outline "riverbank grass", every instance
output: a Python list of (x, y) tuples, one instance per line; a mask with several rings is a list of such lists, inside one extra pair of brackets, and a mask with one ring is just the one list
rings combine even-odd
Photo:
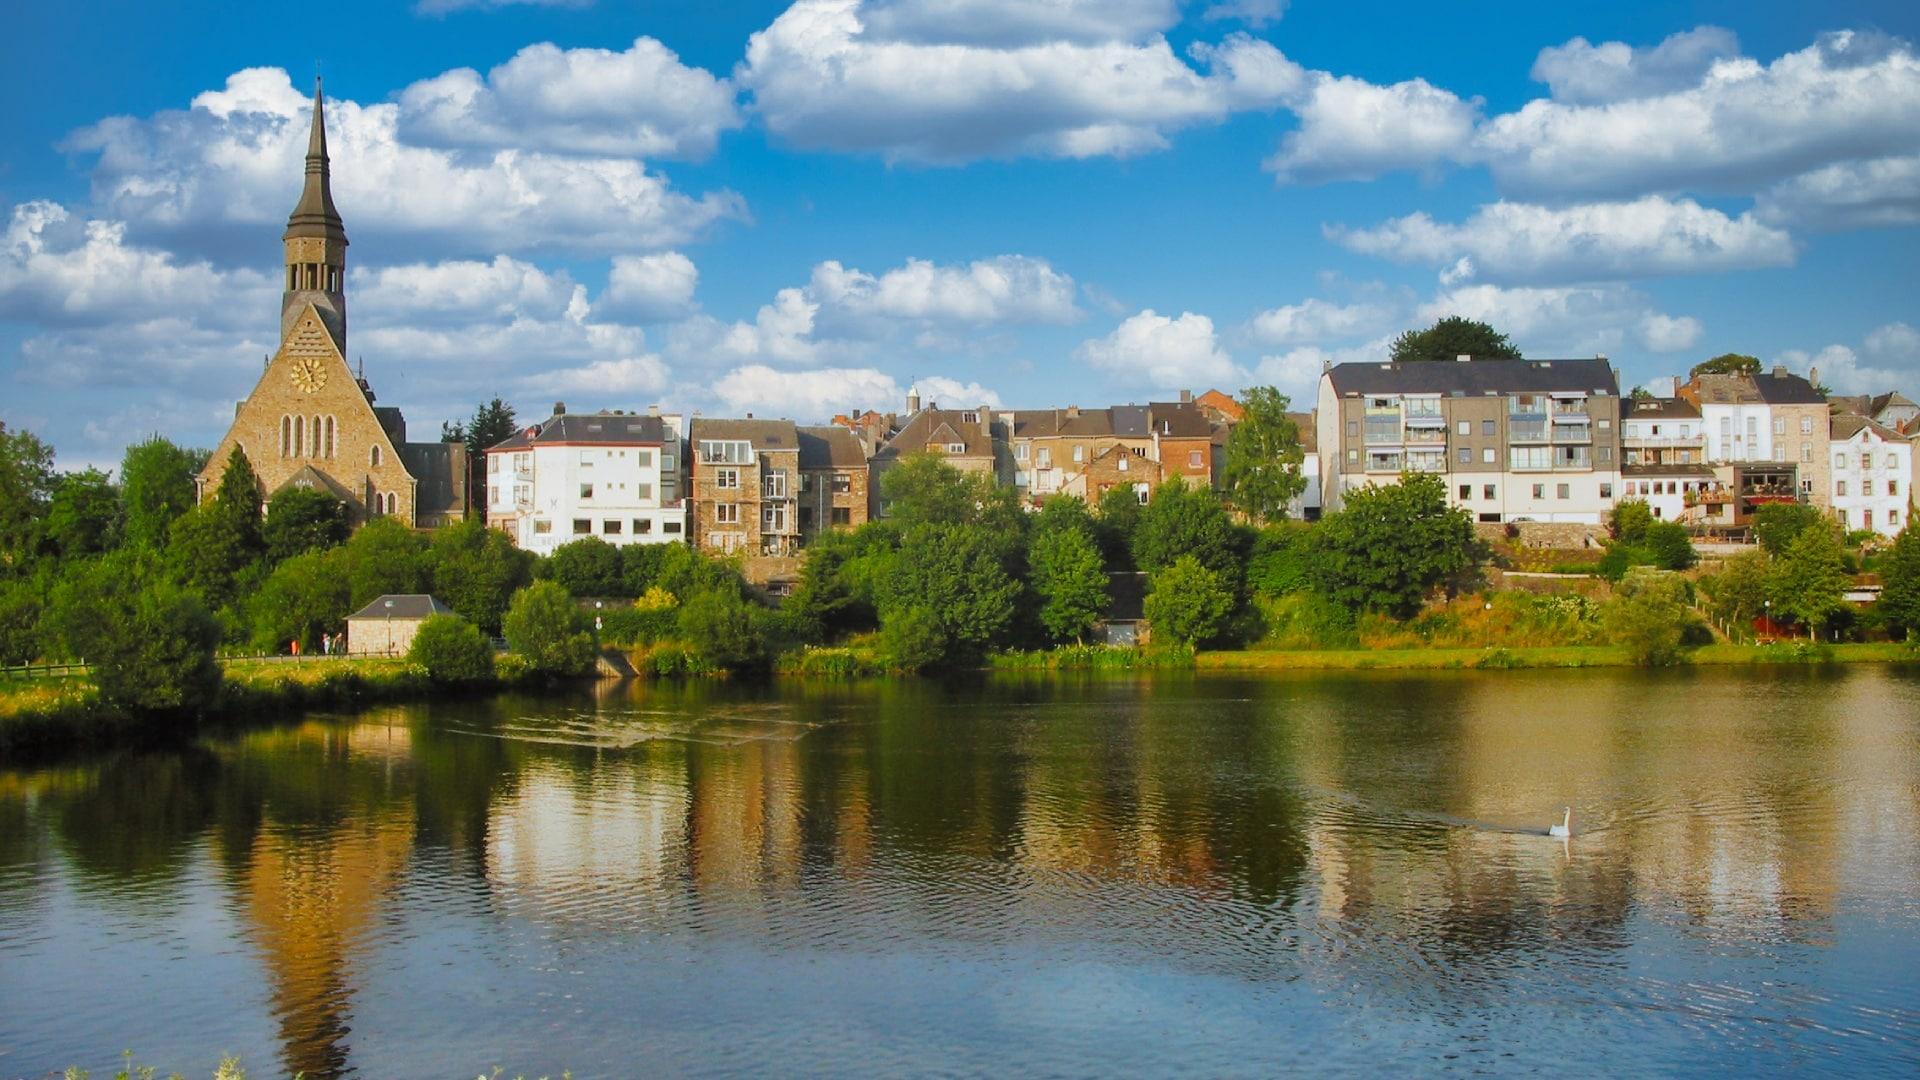
[[(1638, 666), (1628, 648), (1608, 645), (1532, 647), (1355, 649), (1337, 650), (1259, 650), (1202, 652), (1195, 657), (1195, 667), (1201, 670), (1232, 671), (1271, 670), (1441, 670), (1610, 667)], [(1747, 645), (1718, 643), (1682, 650), (1680, 666), (1735, 666), (1746, 665), (1920, 661), (1920, 652), (1905, 643), (1856, 643), (1824, 644), (1786, 641)]]

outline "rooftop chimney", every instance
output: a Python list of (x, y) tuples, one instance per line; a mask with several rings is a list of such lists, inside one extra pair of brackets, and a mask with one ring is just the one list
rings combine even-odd
[(1814, 387), (1818, 387), (1820, 383), (1818, 376), (1818, 371), (1817, 367), (1810, 367), (1807, 378), (1809, 383)]
[(648, 407), (647, 415), (650, 417), (658, 417), (661, 415), (660, 410), (660, 406), (657, 404), (653, 404)]
[(553, 415), (557, 416), (564, 415), (566, 411), (564, 402), (555, 402), (552, 411)]
[(1776, 378), (1785, 378), (1788, 374), (1788, 370), (1784, 364), (1776, 364), (1771, 371), (1772, 376)]
[(1179, 399), (1181, 403), (1191, 403), (1194, 398), (1190, 389), (1182, 389), (1179, 394)]

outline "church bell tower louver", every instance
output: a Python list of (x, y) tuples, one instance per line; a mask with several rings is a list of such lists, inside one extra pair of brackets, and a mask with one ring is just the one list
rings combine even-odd
[(306, 161), (304, 187), (283, 235), (285, 254), (285, 275), (282, 309), (282, 334), (283, 340), (305, 307), (311, 303), (343, 356), (346, 352), (345, 254), (348, 242), (342, 221), (331, 196), (322, 87), (317, 78)]

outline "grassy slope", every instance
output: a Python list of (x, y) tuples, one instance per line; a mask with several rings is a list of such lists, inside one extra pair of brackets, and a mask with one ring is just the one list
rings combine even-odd
[[(1625, 649), (1613, 646), (1560, 646), (1496, 648), (1420, 648), (1353, 650), (1266, 650), (1203, 652), (1196, 657), (1196, 666), (1202, 670), (1357, 669), (1395, 669), (1528, 668), (1630, 666), (1631, 661)], [(1920, 657), (1909, 646), (1892, 643), (1855, 643), (1823, 646), (1811, 651), (1791, 643), (1764, 645), (1713, 644), (1687, 651), (1685, 662), (1697, 665), (1741, 665), (1779, 663), (1920, 661)]]

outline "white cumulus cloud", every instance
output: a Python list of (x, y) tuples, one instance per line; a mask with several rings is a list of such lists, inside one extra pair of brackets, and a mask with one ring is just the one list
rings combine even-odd
[[(758, 364), (735, 368), (713, 383), (713, 394), (722, 409), (734, 414), (747, 412), (788, 417), (803, 422), (823, 422), (838, 412), (850, 414), (867, 410), (896, 411), (903, 406), (906, 390), (893, 376), (872, 367), (851, 368), (835, 367), (802, 371), (782, 370)], [(924, 401), (952, 406), (970, 405), (1002, 406), (999, 394), (976, 383), (964, 383), (942, 375), (916, 380)]]
[(1299, 117), (1299, 127), (1284, 138), (1278, 152), (1267, 159), (1264, 166), (1280, 180), (1305, 183), (1368, 178), (1399, 169), (1424, 169), (1446, 160), (1461, 160), (1472, 140), (1481, 100), (1463, 98), (1418, 78), (1389, 85), (1377, 85), (1353, 77), (1314, 73), (1305, 97), (1289, 103)]
[(1789, 234), (1759, 221), (1747, 212), (1735, 218), (1687, 199), (1647, 196), (1636, 200), (1555, 207), (1504, 201), (1483, 206), (1462, 224), (1441, 223), (1421, 211), (1368, 229), (1329, 227), (1327, 236), (1351, 250), (1401, 261), (1443, 266), (1468, 258), (1470, 272), (1485, 280), (1538, 282), (1613, 279), (1790, 265), (1796, 253)]
[(1691, 317), (1673, 317), (1657, 311), (1648, 296), (1620, 284), (1560, 287), (1503, 287), (1481, 283), (1442, 290), (1415, 311), (1415, 324), (1423, 326), (1450, 315), (1487, 322), (1506, 334), (1527, 357), (1539, 358), (1613, 355), (1629, 342), (1629, 331), (1637, 343), (1652, 348), (1654, 340), (1669, 346), (1683, 338), (1697, 339), (1701, 328)]
[(1768, 223), (1826, 230), (1920, 225), (1920, 154), (1861, 161), (1836, 163), (1782, 182), (1762, 192), (1756, 204), (1756, 214)]
[(1704, 26), (1669, 36), (1654, 48), (1638, 47), (1614, 40), (1595, 45), (1583, 37), (1541, 50), (1532, 68), (1532, 78), (1549, 86), (1554, 100), (1577, 104), (1595, 104), (1651, 96), (1692, 88), (1720, 61), (1739, 56), (1739, 42), (1734, 32), (1718, 27)]
[(694, 309), (694, 297), (698, 282), (698, 269), (689, 257), (676, 251), (644, 255), (616, 255), (612, 260), (606, 288), (594, 307), (602, 313), (648, 322), (688, 315)]
[(1815, 351), (1787, 350), (1777, 354), (1776, 361), (1802, 373), (1816, 372), (1819, 380), (1840, 394), (1875, 394), (1893, 390), (1911, 391), (1920, 378), (1920, 331), (1902, 321), (1878, 327), (1867, 334), (1858, 350), (1845, 344), (1832, 344)]
[(400, 93), (399, 136), (419, 145), (544, 150), (595, 155), (700, 158), (712, 153), (720, 133), (741, 125), (732, 85), (702, 69), (683, 64), (675, 53), (654, 38), (640, 37), (625, 51), (590, 48), (563, 49), (549, 42), (527, 46), (483, 76), (473, 68), (459, 68), (412, 84)]
[(1077, 356), (1092, 367), (1112, 375), (1120, 384), (1160, 390), (1170, 390), (1232, 381), (1239, 373), (1230, 356), (1220, 347), (1211, 318), (1187, 311), (1176, 317), (1163, 316), (1148, 308), (1124, 320), (1106, 337), (1085, 341), (1078, 347)]
[[(510, 148), (479, 154), (411, 144), (400, 135), (401, 106), (334, 99), (326, 103), (333, 190), (350, 235), (358, 242), (423, 244), (441, 253), (493, 254), (541, 249), (595, 251), (672, 246), (692, 239), (720, 220), (745, 215), (741, 198), (725, 190), (694, 198), (673, 190), (664, 178), (631, 158), (585, 157)], [(187, 111), (163, 111), (147, 118), (113, 117), (76, 132), (62, 144), (71, 152), (96, 155), (91, 174), (93, 198), (104, 214), (125, 221), (138, 233), (165, 233), (174, 243), (255, 247), (263, 230), (283, 222), (299, 194), (309, 121), (309, 101), (279, 68), (256, 68), (231, 75), (224, 89), (200, 94)]]

